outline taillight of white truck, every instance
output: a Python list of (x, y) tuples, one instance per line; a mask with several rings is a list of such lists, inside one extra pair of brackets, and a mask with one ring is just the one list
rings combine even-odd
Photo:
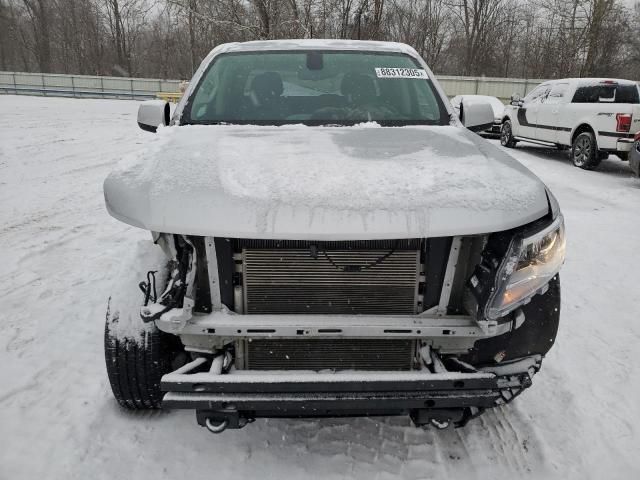
[(632, 119), (632, 115), (627, 113), (617, 113), (616, 116), (617, 125), (616, 126), (616, 132), (629, 132), (631, 127)]

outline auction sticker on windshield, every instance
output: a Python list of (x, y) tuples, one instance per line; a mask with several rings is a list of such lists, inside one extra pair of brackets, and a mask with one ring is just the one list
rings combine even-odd
[(376, 76), (379, 78), (415, 78), (424, 79), (428, 78), (426, 71), (424, 69), (402, 68), (388, 67), (390, 68), (375, 68)]

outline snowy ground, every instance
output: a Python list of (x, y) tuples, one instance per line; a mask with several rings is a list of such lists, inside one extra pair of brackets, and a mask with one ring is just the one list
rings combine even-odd
[(147, 239), (147, 234), (114, 221), (103, 209), (102, 181), (121, 154), (134, 150), (150, 135), (138, 130), (135, 121), (137, 102), (0, 96), (0, 397), (0, 479), (46, 479), (192, 478), (277, 479), (300, 478), (523, 478), (640, 478), (640, 378), (638, 364), (640, 349), (640, 181), (632, 178), (626, 164), (615, 158), (604, 162), (598, 172), (585, 172), (571, 166), (564, 153), (526, 145), (511, 152), (550, 186), (564, 209), (568, 234), (568, 258), (562, 274), (563, 312), (559, 338), (531, 389), (509, 406), (491, 412), (462, 430), (428, 433), (410, 426), (406, 418), (299, 421), (287, 420), (260, 420), (243, 430), (213, 436), (197, 425), (192, 412), (165, 412), (137, 415), (120, 411), (111, 396), (103, 364), (102, 335), (106, 298), (114, 275), (139, 239)]

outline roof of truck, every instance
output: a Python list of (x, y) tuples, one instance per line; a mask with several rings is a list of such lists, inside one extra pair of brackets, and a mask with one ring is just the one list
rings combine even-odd
[(230, 43), (219, 45), (213, 50), (217, 53), (228, 52), (241, 52), (277, 50), (361, 50), (404, 53), (417, 56), (417, 52), (410, 46), (402, 43), (394, 42), (350, 40), (312, 39), (292, 39), (290, 40), (273, 40)]
[(620, 84), (636, 84), (636, 82), (631, 80), (624, 79), (604, 78), (583, 78), (577, 77), (575, 78), (569, 78), (553, 80), (547, 81), (542, 83), (559, 82), (576, 83), (580, 85), (595, 85), (608, 82)]

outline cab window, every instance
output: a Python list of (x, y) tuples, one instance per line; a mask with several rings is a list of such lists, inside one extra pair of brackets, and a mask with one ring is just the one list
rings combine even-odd
[(549, 92), (549, 93), (544, 101), (545, 104), (556, 104), (561, 103), (568, 89), (568, 83), (560, 83), (553, 85)]
[(593, 85), (584, 85), (577, 88), (571, 103), (622, 103), (639, 104), (640, 100), (637, 86), (632, 84), (602, 83)]
[(524, 103), (528, 104), (533, 103), (540, 103), (545, 96), (549, 90), (549, 85), (540, 85), (527, 95), (524, 100)]

